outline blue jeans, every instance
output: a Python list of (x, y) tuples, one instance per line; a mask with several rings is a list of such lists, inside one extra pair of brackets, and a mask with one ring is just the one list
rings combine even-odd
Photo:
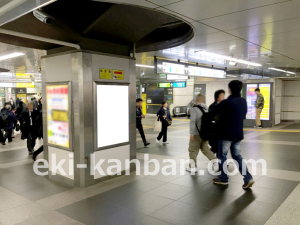
[(227, 159), (227, 155), (229, 150), (231, 151), (232, 158), (235, 160), (238, 167), (239, 171), (244, 177), (244, 182), (248, 184), (249, 180), (253, 179), (251, 174), (249, 172), (246, 165), (244, 165), (244, 172), (243, 169), (243, 159), (241, 155), (240, 154), (241, 149), (240, 147), (241, 141), (234, 142), (234, 141), (219, 140), (218, 157), (218, 158), (221, 162), (220, 170), (221, 174), (219, 176), (219, 180), (223, 182), (228, 182), (227, 170), (227, 166), (225, 166), (225, 172), (223, 166)]

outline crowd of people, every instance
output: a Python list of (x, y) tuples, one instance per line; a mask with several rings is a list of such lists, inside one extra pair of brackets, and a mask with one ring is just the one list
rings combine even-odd
[(0, 118), (0, 143), (5, 146), (8, 139), (8, 143), (12, 142), (14, 137), (13, 135), (14, 131), (21, 131), (21, 140), (27, 140), (27, 146), (28, 152), (33, 158), (35, 160), (38, 154), (42, 151), (42, 147), (36, 151), (34, 150), (36, 143), (36, 139), (40, 139), (43, 138), (42, 108), (42, 97), (37, 101), (34, 96), (27, 104), (22, 101), (22, 99), (17, 98), (15, 102), (11, 97), (10, 102), (6, 102), (4, 107), (1, 111)]
[[(241, 155), (241, 142), (244, 138), (243, 123), (247, 113), (247, 100), (241, 97), (241, 93), (243, 85), (241, 81), (235, 80), (230, 82), (228, 86), (229, 90), (229, 97), (225, 100), (225, 90), (219, 90), (214, 93), (215, 101), (208, 108), (205, 103), (205, 96), (201, 94), (197, 95), (194, 106), (190, 112), (190, 140), (188, 149), (191, 163), (186, 168), (187, 171), (196, 173), (198, 171), (197, 166), (197, 157), (200, 150), (209, 160), (213, 162), (213, 171), (221, 173), (217, 178), (213, 179), (213, 183), (221, 185), (228, 185), (228, 165), (226, 165), (227, 155), (230, 150), (232, 157), (236, 162), (239, 170), (244, 177), (244, 182), (243, 189), (249, 189), (254, 183), (253, 177), (249, 172), (247, 168), (243, 166), (243, 159)], [(162, 138), (162, 144), (168, 144), (167, 137), (167, 129), (172, 123), (172, 118), (166, 102), (162, 102), (162, 106), (157, 113), (158, 120), (161, 120), (161, 130), (156, 140), (158, 144)], [(137, 127), (143, 140), (145, 147), (150, 144), (146, 139), (141, 121), (144, 116), (141, 109), (142, 99), (136, 99), (136, 105), (137, 111), (136, 115), (137, 121)], [(256, 112), (256, 123), (255, 128), (262, 128), (260, 116), (264, 106), (264, 98), (259, 89), (254, 90), (258, 97), (255, 104)]]

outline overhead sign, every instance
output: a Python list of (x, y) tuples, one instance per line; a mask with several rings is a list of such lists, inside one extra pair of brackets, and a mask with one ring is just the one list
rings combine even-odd
[[(226, 78), (226, 72), (224, 69), (220, 69), (211, 67), (206, 67), (198, 65), (192, 65), (189, 63), (174, 62), (155, 58), (156, 73), (160, 73), (159, 74), (163, 73), (172, 75), (191, 76), (203, 77), (220, 78)], [(168, 79), (169, 80), (172, 78)]]
[(123, 70), (113, 70), (113, 80), (124, 80), (124, 75)]
[(100, 68), (100, 79), (106, 79), (111, 80), (112, 76), (111, 69)]
[(16, 78), (19, 79), (30, 79), (30, 74), (16, 73)]
[(219, 70), (207, 68), (191, 66), (188, 66), (188, 75), (191, 76), (207, 77), (218, 78), (226, 78), (226, 72), (223, 70)]
[(158, 83), (160, 89), (161, 88), (167, 88), (171, 87), (171, 83)]
[(33, 88), (36, 86), (34, 84), (30, 83), (16, 83), (16, 87), (19, 88)]
[(173, 82), (173, 88), (182, 88), (186, 87), (186, 82)]
[(188, 76), (180, 75), (170, 75), (168, 74), (167, 76), (167, 80), (187, 80), (188, 78)]
[(173, 88), (171, 87), (176, 88), (182, 88), (186, 87), (186, 82), (167, 82), (169, 83), (163, 82), (165, 83), (158, 83), (159, 88), (171, 88), (169, 87)]

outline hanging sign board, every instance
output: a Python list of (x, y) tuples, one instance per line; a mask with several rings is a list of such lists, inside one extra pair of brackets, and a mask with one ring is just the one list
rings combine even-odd
[(106, 79), (111, 80), (112, 76), (111, 71), (111, 69), (100, 68), (100, 79)]
[(113, 70), (113, 80), (124, 80), (124, 75), (123, 70)]
[(33, 88), (36, 86), (34, 84), (30, 83), (17, 83), (16, 86), (18, 88), (24, 88), (22, 87), (27, 88)]

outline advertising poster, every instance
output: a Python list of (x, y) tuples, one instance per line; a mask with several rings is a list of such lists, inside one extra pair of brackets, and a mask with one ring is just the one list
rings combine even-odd
[(47, 123), (48, 143), (50, 144), (57, 145), (62, 147), (69, 148), (70, 147), (69, 128), (69, 102), (68, 89), (68, 85), (48, 85), (46, 88), (47, 97), (46, 95), (47, 105)]
[(264, 107), (261, 114), (261, 120), (269, 120), (270, 116), (270, 94), (271, 84), (259, 84), (259, 86), (261, 93), (264, 97)]
[(246, 98), (247, 104), (248, 109), (246, 119), (255, 119), (256, 115), (256, 111), (255, 104), (257, 97), (255, 90), (258, 86), (257, 84), (247, 84), (247, 94)]

